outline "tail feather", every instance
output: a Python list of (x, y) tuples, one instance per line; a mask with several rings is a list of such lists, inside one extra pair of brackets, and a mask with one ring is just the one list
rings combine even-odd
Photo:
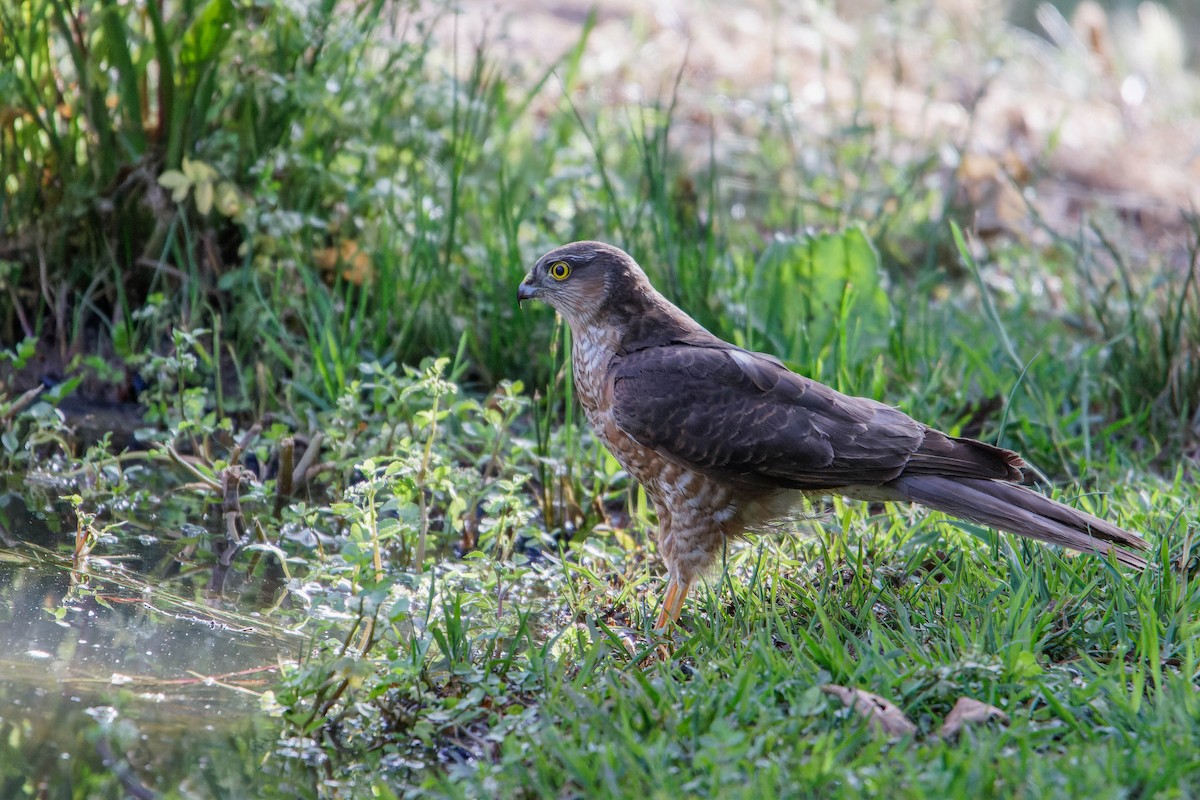
[(1112, 552), (1120, 563), (1136, 569), (1145, 569), (1147, 559), (1138, 552), (1148, 549), (1148, 543), (1135, 533), (1129, 532), (1086, 512), (1071, 508), (1019, 485), (995, 480), (917, 474), (900, 477), (887, 484), (906, 499), (963, 519), (991, 526), (1001, 530), (1080, 551), (1106, 555)]

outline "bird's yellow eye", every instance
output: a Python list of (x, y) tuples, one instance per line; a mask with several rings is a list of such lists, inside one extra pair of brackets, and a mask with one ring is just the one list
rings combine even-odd
[(552, 264), (549, 269), (549, 273), (556, 281), (561, 281), (567, 278), (571, 271), (570, 267), (565, 261), (559, 261)]

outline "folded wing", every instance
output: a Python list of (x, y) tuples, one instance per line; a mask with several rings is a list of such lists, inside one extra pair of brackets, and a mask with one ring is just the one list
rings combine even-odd
[(640, 443), (688, 467), (748, 486), (816, 490), (854, 485), (878, 485), (898, 477), (922, 447), (929, 433), (937, 434), (896, 409), (866, 398), (851, 397), (789, 371), (774, 359), (729, 346), (666, 345), (633, 352), (621, 357), (612, 372), (614, 420), (625, 432)]

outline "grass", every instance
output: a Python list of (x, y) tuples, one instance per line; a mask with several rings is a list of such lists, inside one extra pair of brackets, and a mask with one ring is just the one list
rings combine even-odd
[[(228, 577), (211, 542), (226, 542), (230, 514), (243, 524), (232, 566), (238, 585), (261, 590), (263, 615), (307, 630), (312, 647), (260, 701), (279, 720), (279, 745), (258, 758), (289, 765), (285, 795), (337, 797), (1191, 796), (1200, 793), (1195, 516), (1197, 226), (1189, 272), (1136, 261), (1097, 226), (1073, 238), (1043, 226), (1053, 246), (965, 237), (953, 223), (970, 217), (931, 142), (903, 141), (853, 108), (812, 132), (781, 97), (741, 123), (758, 146), (736, 164), (701, 156), (675, 148), (684, 72), (660, 99), (620, 108), (591, 99), (583, 63), (594, 19), (554, 65), (520, 80), (487, 51), (446, 53), (431, 33), (441, 8), (207, 3), (147, 8), (10, 0), (3, 5), (0, 80), (21, 90), (5, 121), (0, 312), (6, 385), (0, 391), (0, 464), (39, 482), (42, 505), (73, 496), (56, 535), (87, 544), (79, 558), (130, 554), (138, 532), (184, 531), (165, 560), (143, 569), (149, 603), (159, 583), (206, 598)], [(883, 399), (942, 429), (1012, 446), (1057, 484), (1056, 494), (1148, 536), (1154, 568), (1138, 575), (910, 508), (821, 502), (780, 530), (733, 545), (688, 606), (662, 661), (652, 626), (663, 582), (645, 497), (587, 431), (574, 404), (565, 332), (544, 307), (515, 308), (514, 289), (532, 260), (551, 245), (578, 238), (607, 238), (635, 252), (659, 287), (714, 331), (844, 390)], [(78, 443), (56, 404), (87, 383), (115, 386), (138, 375), (146, 452)], [(822, 689), (831, 684), (869, 691), (895, 703), (916, 731), (893, 738)], [(998, 707), (1009, 719), (938, 735), (948, 712), (964, 696)], [(45, 350), (59, 352), (64, 381), (41, 395), (17, 386)], [(54, 797), (122, 791), (101, 765)], [(57, 164), (62, 196), (36, 177)], [(14, 764), (29, 737), (10, 736)], [(112, 195), (115, 175), (138, 176)], [(62, 85), (65, 105), (43, 93)]]
[[(513, 553), (495, 528), (466, 563), (443, 562), (422, 576), (395, 576), (335, 606), (356, 616), (354, 602), (367, 601), (376, 671), (363, 672), (361, 663), (317, 657), (286, 679), (278, 697), (316, 742), (330, 736), (385, 772), (370, 779), (342, 776), (349, 797), (379, 784), (447, 795), (624, 796), (630, 795), (763, 796), (805, 794), (1074, 796), (1081, 786), (1101, 796), (1195, 790), (1198, 766), (1172, 743), (1196, 740), (1197, 594), (1190, 557), (1195, 490), (1182, 471), (1167, 479), (1128, 473), (1112, 455), (1108, 467), (1092, 471), (1096, 481), (1113, 480), (1101, 496), (1074, 498), (1155, 540), (1154, 570), (1135, 577), (1090, 557), (1074, 557), (910, 509), (873, 510), (862, 504), (838, 502), (788, 530), (731, 547), (722, 567), (689, 605), (666, 662), (657, 662), (652, 624), (663, 579), (643, 546), (647, 522), (613, 533), (595, 531), (568, 542), (552, 539)], [(893, 742), (819, 689), (830, 683), (865, 689), (892, 700), (917, 726), (917, 735)], [(975, 698), (1006, 711), (1012, 722), (966, 730), (958, 740), (942, 740), (936, 732), (959, 697)], [(495, 513), (501, 499), (487, 500), (486, 519), (519, 521), (510, 535), (541, 535), (532, 495), (505, 489), (512, 517)], [(541, 457), (516, 438), (497, 449), (508, 474), (522, 475)], [(573, 473), (584, 478), (596, 445), (586, 439)], [(328, 643), (338, 653), (364, 645), (357, 633)], [(472, 427), (451, 417), (444, 428), (450, 438)], [(318, 687), (344, 687), (333, 703)]]
[[(385, 613), (393, 630), (373, 646), (389, 670), (364, 677), (359, 696), (376, 697), (378, 736), (391, 771), (370, 780), (450, 796), (506, 795), (543, 796), (793, 796), (797, 795), (950, 796), (1076, 795), (1081, 786), (1101, 797), (1195, 791), (1198, 765), (1185, 754), (1198, 733), (1194, 690), (1197, 662), (1194, 582), (1169, 567), (1176, 554), (1164, 545), (1154, 560), (1166, 569), (1128, 577), (1095, 559), (1067, 557), (906, 511), (873, 516), (860, 504), (840, 505), (801, 527), (824, 535), (769, 537), (732, 549), (723, 568), (689, 606), (666, 663), (655, 660), (651, 625), (660, 581), (647, 578), (645, 561), (594, 537), (567, 548), (562, 565), (501, 568), (486, 558), (428, 579), (426, 590), (407, 588)], [(1182, 484), (1115, 489), (1108, 499), (1121, 525), (1166, 532), (1195, 491)], [(890, 699), (917, 725), (917, 735), (892, 741), (819, 690), (828, 682), (865, 689)], [(941, 722), (959, 697), (972, 697), (1004, 709), (1012, 723), (967, 729), (957, 741), (938, 738)]]
[[(1036, 560), (982, 565), (962, 553), (945, 560), (936, 579), (897, 568), (894, 558), (859, 556), (832, 581), (805, 569), (799, 552), (780, 558), (767, 545), (735, 567), (754, 566), (758, 578), (731, 592), (737, 600), (708, 596), (680, 639), (672, 663), (639, 669), (597, 631), (598, 642), (547, 668), (545, 694), (538, 703), (538, 724), (505, 735), (496, 760), (455, 765), (439, 787), (451, 796), (476, 796), (479, 791), (518, 792), (525, 786), (536, 796), (804, 796), (1077, 796), (1081, 789), (1103, 795), (1195, 789), (1195, 764), (1174, 748), (1197, 737), (1192, 680), (1177, 675), (1155, 688), (1156, 701), (1143, 701), (1137, 665), (1108, 657), (1112, 652), (1133, 651), (1141, 618), (1155, 614), (1154, 589), (1111, 593), (1101, 586), (1108, 577), (1074, 564), (1041, 569)], [(918, 735), (891, 742), (818, 690), (828, 681), (868, 689), (893, 700), (917, 723)], [(1014, 719), (1009, 726), (969, 730), (956, 742), (937, 737), (939, 722), (961, 695), (998, 705)], [(1194, 675), (1194, 644), (1181, 658), (1184, 674)], [(855, 513), (850, 519), (861, 529), (867, 521)]]

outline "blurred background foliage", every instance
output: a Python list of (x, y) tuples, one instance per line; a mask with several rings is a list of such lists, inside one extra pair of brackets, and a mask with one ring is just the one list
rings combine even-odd
[[(298, 400), (330, 409), (365, 359), (413, 364), (428, 355), (461, 353), (463, 380), (485, 390), (507, 377), (541, 387), (561, 373), (560, 334), (540, 312), (518, 312), (513, 289), (537, 254), (565, 240), (602, 237), (632, 250), (665, 292), (716, 332), (787, 357), (793, 365), (843, 388), (882, 394), (888, 385), (925, 385), (912, 411), (966, 420), (997, 396), (1022, 404), (1019, 416), (1076, 414), (1076, 425), (1108, 424), (1177, 455), (1193, 447), (1200, 378), (1194, 356), (1200, 330), (1191, 261), (1133, 255), (1089, 217), (1073, 232), (1045, 222), (1035, 240), (1004, 227), (1052, 148), (983, 160), (964, 138), (935, 136), (920, 150), (902, 120), (879, 119), (867, 95), (870, 69), (849, 75), (860, 93), (818, 125), (798, 113), (804, 101), (779, 81), (742, 111), (735, 93), (712, 100), (734, 107), (728, 115), (684, 105), (692, 75), (682, 59), (657, 92), (620, 97), (596, 81), (587, 64), (593, 30), (611, 14), (573, 19), (573, 38), (518, 69), (481, 37), (469, 46), (452, 8), (406, 2), (152, 2), (5, 0), (0, 5), (0, 288), (0, 337), (6, 344), (35, 339), (38, 353), (6, 371), (9, 396), (34, 385), (78, 381), (89, 395), (130, 400), (163, 377), (153, 371), (184, 331), (205, 355), (191, 380), (215, 392), (223, 412), (253, 414)], [(995, 69), (962, 75), (969, 125)], [(972, 378), (943, 365), (947, 342), (966, 348)], [(1035, 354), (1084, 352), (1075, 367), (1042, 368)], [(976, 229), (970, 256), (951, 240), (950, 220)], [(909, 21), (921, 4), (889, 5), (885, 19)], [(998, 327), (1013, 337), (998, 360), (980, 350), (1002, 341)], [(999, 201), (977, 188), (994, 183), (1007, 192)], [(1036, 206), (1021, 213), (1039, 227)], [(995, 294), (1001, 313), (984, 314)], [(999, 215), (1001, 236), (985, 223)]]

